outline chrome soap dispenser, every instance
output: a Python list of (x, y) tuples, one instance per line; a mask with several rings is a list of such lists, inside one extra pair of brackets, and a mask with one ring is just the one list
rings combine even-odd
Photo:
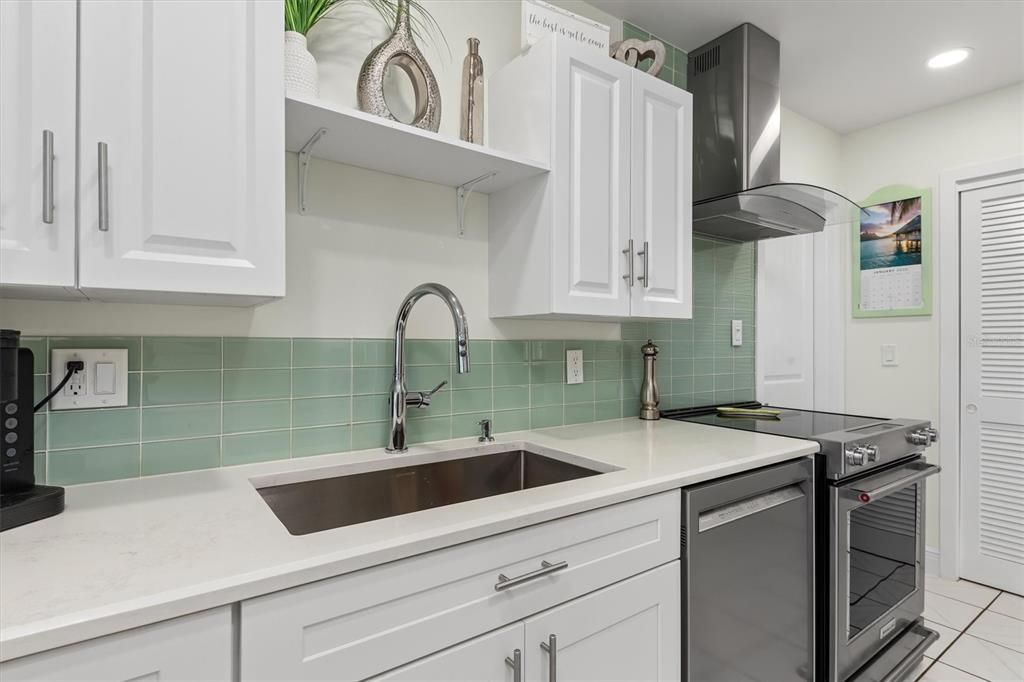
[(641, 405), (639, 416), (640, 420), (660, 420), (660, 413), (658, 406), (660, 400), (655, 367), (658, 348), (650, 339), (641, 347), (644, 363), (644, 372), (640, 395)]

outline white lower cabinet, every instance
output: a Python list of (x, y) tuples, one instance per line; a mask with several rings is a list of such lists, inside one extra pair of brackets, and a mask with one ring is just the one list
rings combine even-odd
[(516, 682), (515, 669), (515, 656), (518, 649), (520, 666), (524, 666), (524, 624), (519, 622), (449, 648), (379, 676), (371, 678), (375, 682)]
[[(499, 664), (517, 648), (504, 645), (503, 655), (464, 644), (577, 598), (583, 613), (618, 605), (623, 609), (609, 622), (589, 614), (563, 635), (569, 643), (600, 637), (592, 627), (608, 629), (605, 642), (615, 639), (613, 623), (642, 625), (632, 609), (642, 602), (675, 601), (677, 628), (679, 591), (678, 568), (675, 579), (625, 599), (598, 597), (604, 588), (631, 584), (629, 579), (679, 559), (680, 491), (670, 491), (470, 542), (249, 600), (241, 603), (240, 662), (243, 680), (365, 680), (419, 660), (422, 665), (445, 667), (445, 659), (475, 661), (494, 656)], [(527, 639), (522, 655), (536, 664), (539, 644)], [(680, 654), (678, 637), (664, 649)], [(489, 666), (479, 679), (494, 679)], [(417, 675), (429, 677), (429, 667)], [(426, 657), (437, 657), (428, 665)]]
[(574, 600), (517, 623), (459, 644), (372, 679), (376, 681), (407, 682), (473, 681), (480, 682), (575, 682), (625, 680), (664, 681), (680, 679), (681, 664), (680, 653), (681, 644), (680, 563), (675, 561), (668, 564)]
[(83, 681), (227, 681), (386, 680), (390, 681), (557, 682), (597, 680), (679, 680), (681, 662), (680, 491), (674, 490), (543, 523), (243, 601), (239, 607), (226, 606), (0, 663), (2, 682)]
[(233, 679), (233, 626), (230, 605), (191, 615), (5, 662), (0, 665), (0, 678), (5, 682), (48, 682), (73, 680), (77, 682), (154, 682), (158, 680), (226, 682)]
[(680, 680), (681, 669), (681, 586), (680, 561), (674, 562), (526, 619), (526, 665), (524, 678), (527, 682), (640, 681)]

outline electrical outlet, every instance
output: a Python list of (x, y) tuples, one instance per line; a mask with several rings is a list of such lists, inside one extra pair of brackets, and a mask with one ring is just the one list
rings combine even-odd
[(579, 384), (584, 382), (583, 363), (583, 350), (566, 350), (566, 370), (567, 384)]
[(742, 346), (743, 342), (743, 324), (742, 320), (732, 320), (731, 325), (731, 345), (734, 347)]
[[(67, 362), (74, 360), (82, 361), (85, 366), (84, 370), (76, 372), (62, 390), (56, 394), (49, 404), (50, 410), (63, 410), (126, 406), (128, 402), (127, 380), (128, 376), (128, 349), (53, 349), (51, 353), (50, 380), (50, 390), (55, 389), (65, 376)], [(42, 397), (36, 395), (36, 401)]]

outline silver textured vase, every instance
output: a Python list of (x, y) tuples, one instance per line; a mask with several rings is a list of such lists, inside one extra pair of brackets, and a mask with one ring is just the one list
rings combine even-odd
[(484, 86), (483, 63), (479, 53), (479, 39), (472, 37), (468, 39), (468, 53), (463, 61), (462, 82), (460, 136), (462, 140), (482, 145), (484, 141)]
[(384, 96), (384, 79), (390, 66), (397, 66), (410, 78), (415, 96), (414, 115), (411, 125), (436, 132), (439, 128), (441, 113), (441, 100), (437, 80), (415, 42), (411, 28), (409, 0), (399, 0), (395, 27), (390, 37), (371, 51), (362, 65), (357, 84), (357, 96), (359, 108), (363, 111), (392, 120), (399, 121), (389, 109)]

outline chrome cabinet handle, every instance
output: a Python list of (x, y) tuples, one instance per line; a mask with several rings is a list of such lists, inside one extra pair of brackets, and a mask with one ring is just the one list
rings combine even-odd
[(499, 574), (498, 581), (494, 586), (495, 591), (502, 591), (554, 572), (567, 568), (569, 564), (565, 561), (561, 561), (553, 563), (546, 561), (541, 561), (541, 568), (535, 570), (521, 575), (510, 578), (503, 574)]
[(549, 677), (548, 682), (557, 682), (557, 640), (555, 634), (550, 634), (548, 642), (540, 642), (541, 649), (548, 654), (548, 661)]
[(108, 144), (99, 141), (98, 146), (98, 230), (105, 232), (109, 231), (109, 187), (108, 164)]
[(633, 251), (633, 240), (629, 238), (627, 248), (623, 249), (621, 253), (627, 256), (627, 274), (623, 275), (622, 279), (626, 281), (629, 286), (633, 286), (634, 280)]
[(43, 175), (42, 198), (42, 219), (44, 224), (54, 224), (54, 135), (53, 130), (43, 130), (42, 143), (42, 162)]
[(638, 252), (637, 251), (637, 256), (642, 258), (643, 276), (636, 278), (643, 286), (645, 289), (649, 287), (649, 243), (644, 240), (643, 250)]
[(513, 682), (522, 682), (522, 651), (518, 648), (514, 650), (512, 657), (505, 657), (505, 664), (512, 668), (513, 672)]

